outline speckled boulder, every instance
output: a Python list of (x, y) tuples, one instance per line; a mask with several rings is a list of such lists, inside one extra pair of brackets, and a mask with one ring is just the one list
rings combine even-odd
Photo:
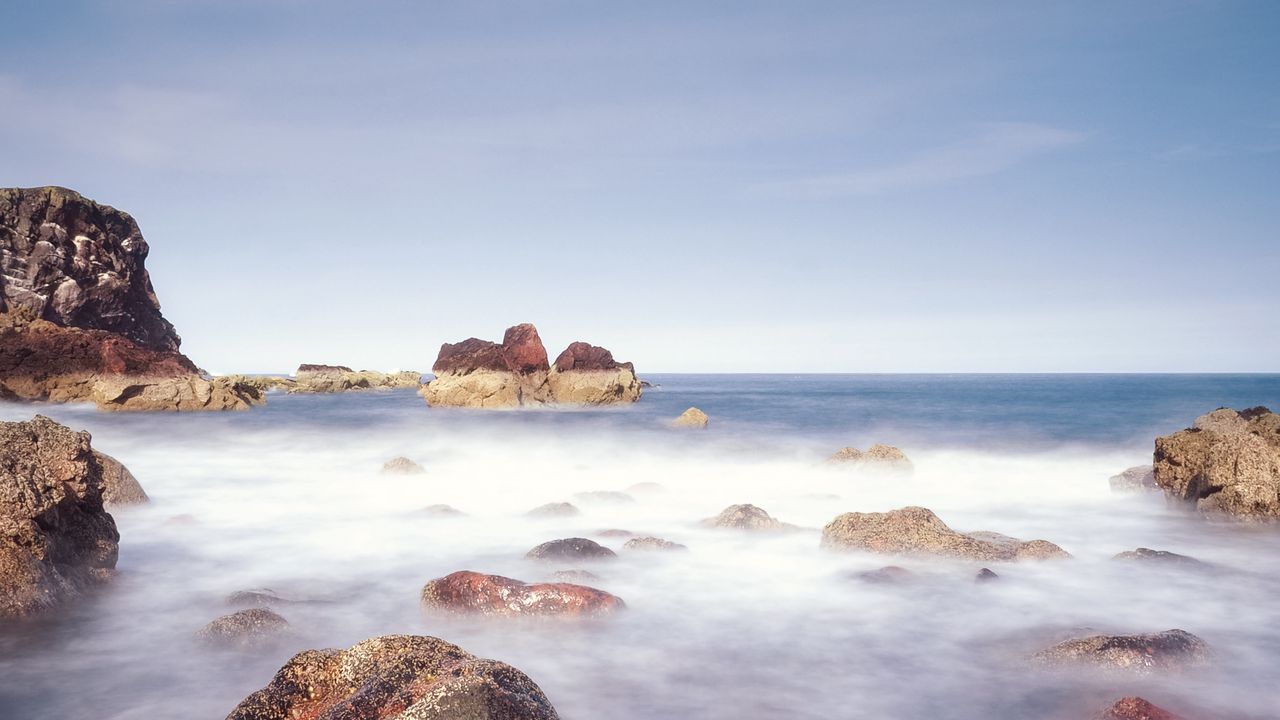
[(1159, 707), (1140, 697), (1127, 697), (1119, 700), (1100, 714), (1096, 716), (1096, 720), (1183, 720), (1181, 717)]
[(852, 447), (846, 447), (839, 450), (828, 459), (829, 463), (839, 465), (868, 466), (880, 469), (907, 470), (912, 469), (912, 464), (903, 451), (896, 447), (884, 444), (874, 444), (865, 451)]
[(1154, 634), (1122, 635), (1098, 635), (1068, 640), (1041, 651), (1033, 657), (1038, 663), (1051, 666), (1084, 665), (1129, 672), (1142, 675), (1172, 671), (1182, 671), (1207, 665), (1212, 655), (1207, 644), (1197, 636), (1179, 629), (1174, 629)]
[(227, 716), (227, 720), (482, 720), (557, 720), (559, 716), (540, 688), (518, 669), (504, 663), (478, 658), (439, 638), (423, 636), (389, 635), (368, 639), (347, 650), (312, 650), (299, 653), (277, 672), (269, 685), (249, 696)]
[(737, 504), (728, 507), (715, 517), (704, 520), (702, 524), (707, 527), (762, 532), (770, 532), (783, 530), (792, 527), (772, 517), (763, 509), (751, 504)]
[(704, 412), (695, 407), (690, 407), (680, 415), (672, 421), (671, 425), (677, 428), (700, 429), (704, 429), (708, 426), (709, 418)]
[(103, 486), (103, 501), (106, 506), (119, 506), (140, 504), (149, 502), (149, 498), (134, 475), (121, 463), (111, 456), (95, 451), (95, 455), (102, 470)]
[(688, 549), (685, 545), (660, 538), (649, 536), (633, 538), (624, 543), (623, 549), (627, 551), (684, 551)]
[(610, 614), (626, 607), (620, 598), (595, 588), (567, 583), (549, 583), (531, 584), (510, 578), (467, 571), (460, 571), (431, 581), (424, 586), (421, 597), (424, 607), (451, 612), (483, 615), (538, 616), (560, 615), (569, 616), (594, 616)]
[(1280, 520), (1280, 416), (1262, 406), (1241, 411), (1223, 408), (1197, 418), (1194, 427), (1155, 440), (1154, 461), (1154, 481), (1171, 499), (1188, 504), (1206, 514), (1252, 520)]
[(381, 472), (385, 474), (420, 474), (425, 473), (425, 469), (418, 463), (404, 456), (398, 456), (384, 463)]
[(258, 607), (239, 611), (216, 619), (197, 631), (196, 638), (204, 644), (215, 647), (251, 650), (265, 647), (276, 641), (289, 628), (289, 624), (283, 617), (271, 610), (263, 607)]
[(587, 538), (566, 538), (545, 542), (535, 547), (526, 554), (527, 559), (547, 561), (566, 561), (570, 562), (608, 560), (616, 557), (614, 551)]
[(912, 506), (884, 513), (844, 513), (823, 528), (822, 545), (831, 549), (867, 551), (894, 554), (929, 554), (983, 561), (1006, 561), (1071, 557), (1055, 544), (1042, 540), (1025, 541), (992, 532), (961, 533), (951, 529), (927, 508)]

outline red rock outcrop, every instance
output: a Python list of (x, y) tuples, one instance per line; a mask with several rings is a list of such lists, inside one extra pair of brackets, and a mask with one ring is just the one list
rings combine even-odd
[(531, 584), (510, 578), (467, 571), (460, 571), (431, 581), (424, 586), (421, 597), (423, 606), (456, 613), (521, 616), (594, 616), (610, 614), (626, 607), (621, 599), (609, 593), (590, 587), (566, 583), (543, 583)]

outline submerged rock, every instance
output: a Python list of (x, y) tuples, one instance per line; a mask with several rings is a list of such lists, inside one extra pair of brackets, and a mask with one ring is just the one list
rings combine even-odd
[(579, 515), (581, 511), (572, 504), (565, 502), (549, 503), (533, 509), (526, 513), (527, 517), (544, 518), (569, 517)]
[(672, 427), (683, 428), (704, 429), (708, 426), (709, 418), (704, 412), (695, 407), (690, 407), (671, 422)]
[(591, 582), (602, 579), (597, 575), (589, 571), (581, 569), (565, 569), (556, 571), (552, 575), (553, 578), (560, 582), (574, 583)]
[(1175, 629), (1153, 634), (1127, 635), (1097, 635), (1066, 641), (1041, 651), (1034, 656), (1036, 662), (1047, 665), (1087, 665), (1142, 674), (1170, 671), (1181, 671), (1206, 665), (1212, 659), (1209, 647), (1201, 638), (1181, 630)]
[(1194, 427), (1155, 439), (1154, 481), (1171, 499), (1188, 504), (1207, 514), (1254, 520), (1280, 520), (1280, 416), (1262, 406), (1240, 411), (1223, 408), (1197, 418)]
[(689, 549), (685, 545), (666, 540), (658, 537), (648, 536), (633, 538), (624, 543), (623, 549), (627, 551), (683, 551)]
[(611, 537), (615, 538), (624, 537), (632, 537), (636, 533), (623, 529), (605, 529), (595, 532), (595, 534), (600, 537)]
[(1155, 550), (1140, 547), (1133, 550), (1120, 553), (1113, 557), (1113, 560), (1130, 561), (1136, 561), (1153, 564), (1202, 568), (1206, 568), (1210, 565), (1192, 557), (1167, 551)]
[(854, 576), (860, 580), (874, 584), (899, 584), (916, 580), (917, 574), (898, 566), (886, 566), (875, 570), (859, 572)]
[(425, 473), (425, 469), (418, 463), (406, 457), (398, 456), (386, 462), (383, 466), (381, 472), (387, 474), (420, 474)]
[(828, 463), (834, 464), (868, 466), (885, 469), (908, 470), (912, 469), (912, 463), (900, 449), (889, 445), (881, 444), (874, 444), (865, 452), (853, 447), (842, 448), (828, 459)]
[(539, 615), (595, 616), (610, 614), (626, 607), (621, 599), (609, 593), (590, 587), (566, 583), (550, 583), (530, 584), (511, 578), (468, 571), (461, 571), (430, 581), (424, 586), (421, 597), (424, 606), (452, 612), (491, 615)]
[(295, 602), (282, 597), (275, 591), (268, 588), (255, 589), (236, 591), (227, 596), (225, 604), (238, 607), (264, 607), (277, 604), (285, 604)]
[(434, 504), (423, 509), (423, 513), (435, 517), (441, 518), (462, 517), (467, 514), (447, 504)]
[(114, 458), (101, 452), (95, 451), (94, 453), (102, 470), (103, 496), (103, 503), (108, 506), (118, 506), (140, 504), (149, 502), (149, 498), (134, 475), (122, 464)]
[(257, 607), (236, 612), (216, 619), (195, 633), (198, 640), (210, 646), (250, 650), (265, 647), (276, 641), (289, 628), (289, 624), (283, 617), (271, 610), (264, 607)]
[(246, 698), (228, 715), (227, 720), (284, 720), (292, 718), (384, 720), (558, 720), (558, 715), (540, 688), (524, 674), (508, 664), (478, 658), (439, 638), (423, 636), (389, 635), (368, 639), (347, 650), (309, 650), (298, 654), (279, 670), (267, 686)]
[(41, 415), (27, 422), (0, 422), (0, 617), (38, 614), (74, 599), (93, 586), (112, 578), (117, 560), (119, 535), (112, 517), (103, 507), (103, 471), (86, 432), (76, 432)]
[(996, 533), (984, 532), (965, 534), (952, 530), (927, 508), (912, 506), (884, 513), (844, 513), (823, 528), (822, 547), (846, 550), (850, 549), (893, 554), (930, 554), (984, 561), (1006, 561), (1071, 557), (1068, 553), (1052, 543), (1043, 540), (1023, 541)]
[(1155, 481), (1154, 469), (1153, 465), (1141, 465), (1129, 468), (1117, 475), (1113, 476), (1109, 479), (1110, 488), (1113, 492), (1128, 493), (1159, 489)]
[(998, 580), (1000, 576), (996, 573), (988, 568), (981, 568), (975, 577), (975, 582), (980, 583), (985, 583)]
[(617, 556), (614, 551), (586, 538), (568, 538), (555, 540), (543, 543), (530, 550), (525, 557), (529, 559), (548, 561), (574, 561), (611, 559)]
[(707, 527), (754, 531), (777, 531), (788, 529), (792, 527), (775, 519), (762, 509), (754, 505), (748, 504), (739, 504), (730, 506), (721, 512), (718, 516), (704, 520), (702, 524)]
[(1126, 697), (1121, 699), (1100, 714), (1096, 716), (1096, 720), (1183, 720), (1181, 717), (1159, 707), (1140, 697)]

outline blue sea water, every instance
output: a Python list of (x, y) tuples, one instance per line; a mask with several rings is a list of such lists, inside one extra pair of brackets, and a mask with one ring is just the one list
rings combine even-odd
[[(238, 414), (111, 414), (74, 406), (0, 404), (0, 420), (21, 420), (38, 412), (92, 433), (94, 446), (123, 460), (151, 495), (150, 504), (113, 510), (122, 539), (116, 580), (51, 619), (0, 627), (0, 718), (218, 718), (267, 680), (293, 653), (310, 647), (344, 647), (385, 632), (440, 635), (474, 653), (511, 662), (539, 683), (566, 720), (833, 718), (1000, 720), (1083, 717), (1120, 696), (1138, 694), (1190, 716), (1277, 718), (1274, 669), (1280, 666), (1280, 529), (1204, 521), (1151, 494), (1115, 495), (1107, 477), (1151, 458), (1152, 440), (1217, 407), (1280, 406), (1280, 375), (654, 375), (642, 401), (623, 408), (489, 411), (428, 408), (413, 391), (269, 396), (268, 405)], [(601, 621), (525, 623), (440, 617), (420, 609), (417, 596), (426, 580), (465, 568), (540, 582), (555, 569), (523, 559), (526, 550), (550, 538), (593, 537), (621, 553), (615, 562), (593, 567), (599, 586), (625, 599), (627, 612)], [(997, 584), (975, 585), (973, 562), (822, 551), (819, 528), (843, 511), (881, 511), (913, 504), (928, 506), (952, 527), (1052, 540), (1074, 555), (1068, 562), (999, 565)], [(1175, 628), (1200, 634), (1217, 653), (1214, 666), (1185, 675), (1143, 676), (1044, 671), (1026, 662), (1035, 648), (1085, 627), (1120, 633)], [(279, 606), (294, 632), (269, 648), (248, 653), (210, 649), (193, 640), (196, 629), (231, 610), (229, 592), (269, 586), (294, 602)], [(898, 445), (913, 459), (914, 473), (888, 476), (829, 467), (822, 461), (841, 446)], [(711, 530), (699, 523), (732, 503), (753, 502), (799, 530), (767, 536)], [(1116, 563), (1110, 556), (1140, 546), (1183, 552), (1215, 565), (1210, 573)], [(681, 542), (688, 553), (628, 554), (602, 528), (622, 528)], [(868, 586), (852, 576), (888, 564), (906, 565), (918, 578), (905, 586)], [(576, 517), (533, 521), (524, 511), (559, 500), (580, 506)], [(668, 421), (692, 405), (712, 418), (706, 431), (675, 431)], [(423, 464), (424, 475), (389, 476), (377, 470), (397, 454)], [(437, 502), (454, 505), (468, 516), (443, 522), (420, 511)], [(608, 505), (580, 492), (629, 491), (635, 502)]]

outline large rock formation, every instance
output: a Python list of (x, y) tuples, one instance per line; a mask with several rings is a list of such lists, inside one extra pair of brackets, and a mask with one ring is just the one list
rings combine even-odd
[(844, 513), (823, 528), (822, 545), (829, 548), (895, 554), (930, 554), (982, 561), (1006, 561), (1071, 557), (1055, 544), (1042, 540), (1025, 541), (991, 532), (960, 533), (950, 528), (927, 508), (912, 506), (884, 513)]
[(302, 393), (330, 393), (373, 389), (418, 388), (421, 383), (421, 373), (414, 371), (401, 371), (389, 373), (368, 370), (354, 371), (350, 367), (309, 364), (301, 364), (296, 371), (293, 383), (285, 387), (289, 392)]
[(621, 599), (607, 592), (586, 586), (564, 583), (544, 583), (530, 584), (511, 578), (468, 571), (459, 571), (427, 583), (422, 590), (421, 598), (423, 606), (450, 612), (471, 614), (525, 616), (594, 616), (610, 614), (626, 607)]
[(555, 367), (551, 366), (544, 346), (534, 325), (525, 323), (508, 328), (501, 344), (473, 338), (454, 344), (443, 344), (432, 370), (436, 378), (421, 388), (420, 393), (430, 405), (482, 408), (505, 408), (558, 403), (588, 405), (634, 402), (641, 394), (639, 382), (630, 363), (617, 363), (608, 350), (576, 341), (558, 357)]
[(1241, 411), (1223, 408), (1197, 418), (1194, 427), (1155, 439), (1154, 466), (1155, 483), (1171, 498), (1191, 505), (1207, 514), (1259, 520), (1280, 520), (1280, 417), (1263, 406)]
[(144, 263), (149, 249), (131, 216), (62, 188), (47, 187), (28, 189), (0, 189), (0, 398), (25, 400), (92, 401), (105, 410), (207, 410), (242, 409), (261, 401), (261, 393), (253, 387), (203, 377), (195, 365), (178, 351), (180, 338), (162, 315)]
[(227, 720), (287, 720), (293, 718), (387, 720), (558, 720), (558, 715), (540, 688), (518, 669), (504, 663), (478, 658), (437, 637), (389, 635), (366, 640), (347, 650), (309, 650), (298, 654), (279, 670), (269, 685), (246, 698), (228, 715)]
[(28, 422), (0, 422), (0, 616), (22, 616), (48, 610), (111, 578), (116, 564), (119, 537), (113, 518), (103, 508), (102, 469), (85, 432), (75, 432), (41, 415)]

